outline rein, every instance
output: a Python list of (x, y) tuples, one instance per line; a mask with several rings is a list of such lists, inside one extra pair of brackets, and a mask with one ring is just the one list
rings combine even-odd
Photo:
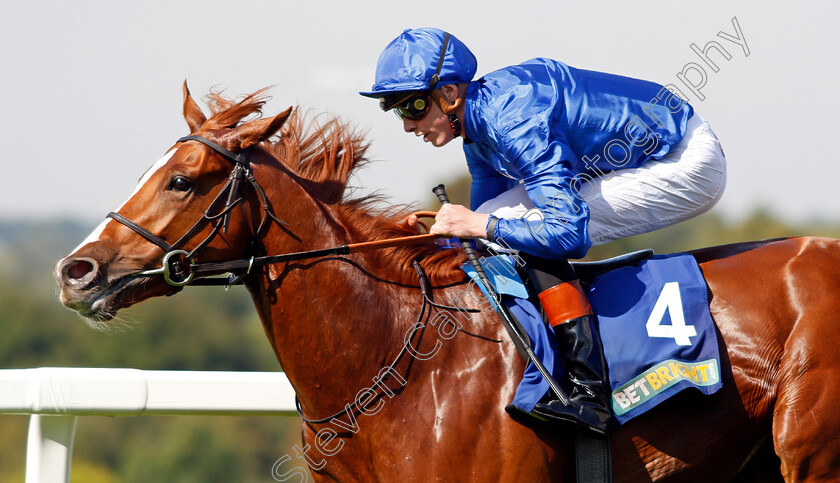
[[(201, 136), (192, 135), (180, 138), (177, 142), (196, 141), (205, 144), (234, 165), (226, 183), (210, 204), (201, 218), (179, 239), (171, 245), (162, 238), (122, 215), (111, 211), (107, 216), (121, 223), (165, 251), (160, 268), (136, 272), (135, 276), (162, 275), (167, 283), (180, 288), (191, 283), (198, 285), (222, 285), (229, 286), (241, 282), (241, 278), (255, 267), (278, 263), (316, 258), (333, 255), (344, 255), (412, 244), (426, 243), (437, 239), (439, 235), (427, 234), (349, 244), (335, 247), (214, 263), (195, 263), (195, 258), (223, 228), (226, 233), (231, 211), (243, 198), (238, 194), (243, 178), (253, 187), (262, 204), (263, 215), (255, 236), (259, 236), (269, 218), (277, 224), (289, 224), (275, 217), (264, 191), (253, 176), (245, 153), (236, 154)], [(422, 306), (415, 325), (421, 324), (429, 306), (434, 310), (460, 311), (476, 313), (481, 310), (439, 304), (433, 301), (429, 281), (418, 261), (414, 260), (412, 265), (417, 273), (422, 295)], [(320, 419), (310, 419), (305, 416), (300, 402), (296, 395), (295, 400), (297, 412), (308, 425), (329, 422), (353, 411), (362, 409), (356, 400), (345, 405), (344, 409), (328, 417)], [(408, 351), (414, 337), (413, 332), (391, 364), (382, 369), (382, 381), (387, 380)], [(191, 251), (187, 251), (182, 248), (208, 224), (215, 223), (212, 232)], [(419, 217), (434, 217), (436, 212), (421, 211), (412, 213)], [(232, 274), (230, 278), (201, 278), (228, 272)], [(225, 204), (218, 213), (214, 214), (223, 199)]]
[[(181, 287), (189, 284), (202, 285), (235, 285), (255, 267), (278, 263), (316, 258), (333, 255), (344, 255), (406, 245), (426, 243), (436, 240), (438, 235), (426, 234), (351, 244), (328, 248), (221, 262), (205, 263), (195, 263), (197, 256), (222, 229), (226, 234), (229, 224), (231, 210), (244, 199), (240, 196), (240, 187), (245, 180), (253, 188), (260, 200), (263, 212), (259, 226), (254, 236), (258, 237), (269, 220), (284, 225), (289, 225), (275, 216), (265, 192), (254, 177), (247, 156), (247, 150), (237, 154), (202, 136), (191, 135), (180, 138), (177, 142), (196, 141), (206, 145), (234, 165), (233, 169), (223, 187), (210, 204), (203, 215), (184, 235), (171, 245), (167, 241), (119, 213), (111, 212), (107, 216), (126, 226), (148, 241), (162, 248), (165, 253), (160, 268), (140, 271), (133, 276), (162, 275), (165, 281), (172, 286)], [(212, 232), (191, 251), (187, 251), (182, 248), (209, 224), (213, 224)], [(231, 272), (230, 278), (202, 278)], [(436, 212), (416, 212), (417, 216), (434, 217)], [(214, 214), (224, 200), (224, 206)]]
[[(422, 296), (422, 303), (420, 312), (413, 327), (420, 326), (429, 306), (434, 310), (459, 311), (477, 313), (482, 311), (476, 309), (439, 304), (433, 301), (431, 293), (431, 288), (426, 274), (417, 260), (413, 260), (412, 265), (417, 274)], [(318, 419), (307, 418), (303, 413), (303, 409), (296, 393), (295, 398), (296, 410), (303, 421), (310, 425), (327, 423), (353, 411), (362, 411), (366, 405), (372, 403), (371, 399), (364, 405), (360, 405), (358, 398), (346, 404), (343, 410), (324, 418)], [(416, 332), (412, 332), (411, 337), (407, 339), (392, 363), (380, 370), (381, 378), (377, 381), (376, 385), (384, 384), (395, 372), (395, 368), (405, 355), (414, 340)], [(404, 387), (406, 382), (403, 380), (399, 383)]]

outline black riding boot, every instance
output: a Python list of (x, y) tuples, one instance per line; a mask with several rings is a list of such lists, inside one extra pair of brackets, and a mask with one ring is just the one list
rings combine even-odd
[(586, 315), (555, 326), (554, 330), (560, 346), (560, 350), (564, 357), (564, 364), (572, 389), (569, 395), (570, 405), (566, 407), (560, 400), (554, 400), (547, 403), (538, 403), (534, 409), (534, 413), (548, 418), (582, 425), (598, 434), (605, 434), (607, 429), (611, 414), (607, 404), (607, 392), (605, 382), (604, 366), (600, 344), (591, 327), (591, 315)]
[(569, 396), (570, 403), (567, 407), (559, 400), (537, 404), (532, 413), (551, 419), (575, 423), (601, 434), (605, 434), (611, 415), (607, 402), (606, 380), (600, 340), (593, 332), (591, 307), (573, 269), (566, 260), (548, 260), (519, 253), (524, 259), (527, 272), (539, 295), (545, 315), (557, 338), (560, 351), (572, 390)]

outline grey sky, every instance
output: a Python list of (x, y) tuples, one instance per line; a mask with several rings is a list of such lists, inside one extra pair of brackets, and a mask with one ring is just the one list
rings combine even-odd
[[(403, 132), (394, 115), (381, 113), (376, 102), (355, 94), (370, 87), (379, 51), (405, 27), (435, 26), (449, 31), (466, 43), (478, 57), (480, 74), (536, 56), (552, 57), (576, 67), (604, 71), (677, 85), (720, 137), (730, 165), (727, 189), (716, 211), (736, 218), (758, 205), (770, 206), (790, 220), (814, 218), (840, 220), (836, 191), (840, 163), (834, 147), (840, 107), (836, 91), (840, 81), (840, 36), (835, 25), (840, 9), (838, 2), (667, 2), (458, 1), (413, 3), (300, 1), (143, 1), (5, 2), (0, 20), (0, 90), (4, 97), (0, 127), (3, 172), (0, 178), (0, 216), (69, 215), (93, 220), (118, 207), (134, 187), (141, 174), (187, 129), (181, 115), (181, 82), (186, 78), (195, 97), (202, 97), (214, 86), (235, 97), (274, 84), (266, 113), (271, 115), (290, 105), (338, 114), (368, 133), (373, 162), (352, 181), (365, 191), (380, 190), (399, 203), (431, 199), (430, 187), (466, 172), (459, 140), (438, 150)], [(707, 77), (702, 102), (679, 82), (677, 75), (692, 62), (703, 67)], [(716, 51), (709, 54), (720, 70), (715, 73), (690, 49), (692, 42), (701, 48), (714, 39), (732, 56), (728, 61)], [(735, 34), (732, 18), (736, 17), (750, 52), (717, 34)], [(699, 78), (696, 70), (687, 73), (690, 80)]]

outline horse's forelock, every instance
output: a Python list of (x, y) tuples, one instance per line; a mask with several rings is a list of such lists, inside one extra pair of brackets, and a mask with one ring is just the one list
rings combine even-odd
[[(318, 185), (316, 197), (327, 203), (334, 204), (342, 201), (349, 176), (354, 169), (364, 164), (366, 160), (364, 156), (368, 146), (363, 135), (357, 132), (348, 124), (333, 116), (313, 116), (303, 115), (296, 109), (288, 118), (280, 131), (280, 139), (275, 142), (264, 142), (263, 146), (271, 152), (298, 175)], [(268, 99), (267, 87), (234, 101), (217, 92), (211, 92), (206, 98), (212, 114), (201, 126), (200, 131), (212, 133), (214, 138), (225, 135), (221, 131), (235, 127), (251, 114), (261, 114), (262, 108)]]
[(216, 130), (234, 127), (242, 121), (247, 116), (261, 113), (262, 108), (269, 98), (265, 93), (270, 87), (266, 87), (244, 97), (238, 100), (233, 100), (226, 97), (219, 92), (211, 92), (207, 97), (207, 103), (211, 110), (212, 114), (208, 120), (201, 126), (201, 130)]

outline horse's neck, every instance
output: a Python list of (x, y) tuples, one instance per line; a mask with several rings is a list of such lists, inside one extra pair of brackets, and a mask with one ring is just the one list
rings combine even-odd
[[(268, 266), (258, 281), (251, 280), (249, 287), (268, 336), (283, 367), (295, 388), (305, 408), (317, 416), (323, 412), (335, 412), (365, 384), (364, 378), (376, 374), (375, 370), (391, 362), (403, 345), (403, 335), (420, 308), (419, 288), (401, 286), (379, 278), (373, 262), (377, 257), (356, 255), (348, 257), (331, 257)], [(268, 255), (336, 246), (351, 242), (332, 209), (309, 198), (302, 198), (287, 205), (295, 207), (287, 212), (290, 232), (302, 242), (290, 244), (291, 235), (275, 228), (265, 238), (263, 249)]]
[(284, 271), (278, 270), (268, 276), (276, 283), (280, 282), (269, 315), (273, 341), (281, 364), (295, 386), (305, 407), (311, 408), (316, 416), (334, 412), (354, 397), (359, 390), (370, 385), (369, 379), (377, 374), (379, 369), (393, 361), (403, 345), (402, 335), (420, 307), (419, 299), (413, 297), (406, 290), (393, 287), (386, 283), (375, 281), (354, 265), (339, 259), (331, 259), (304, 265)]
[[(422, 301), (419, 283), (403, 271), (386, 265), (394, 262), (376, 253), (369, 253), (271, 265), (247, 281), (267, 334), (309, 417), (319, 418), (337, 412), (356, 397), (360, 390), (370, 387), (373, 379), (402, 352), (408, 335), (413, 336)], [(450, 324), (427, 313), (426, 330), (416, 330), (418, 339), (411, 344), (421, 352), (402, 358), (409, 367), (399, 366), (404, 378), (419, 377), (438, 366), (452, 368), (457, 374), (472, 372), (504, 372), (502, 359), (513, 355), (512, 348), (500, 348), (501, 327), (497, 324), (482, 324), (490, 312), (476, 316), (463, 312), (446, 312)], [(340, 210), (316, 201), (297, 183), (283, 176), (275, 183), (264, 185), (279, 217), (290, 224), (286, 228), (275, 224), (261, 240), (260, 250), (269, 255), (324, 248), (364, 241), (352, 239)], [(450, 287), (434, 289), (434, 298), (439, 303), (475, 308), (481, 306), (479, 289), (464, 284), (452, 285), (460, 279), (450, 274), (446, 280), (436, 280)], [(465, 326), (469, 334), (453, 339), (455, 325)], [(423, 354), (434, 354), (434, 363), (412, 363), (428, 360)]]

